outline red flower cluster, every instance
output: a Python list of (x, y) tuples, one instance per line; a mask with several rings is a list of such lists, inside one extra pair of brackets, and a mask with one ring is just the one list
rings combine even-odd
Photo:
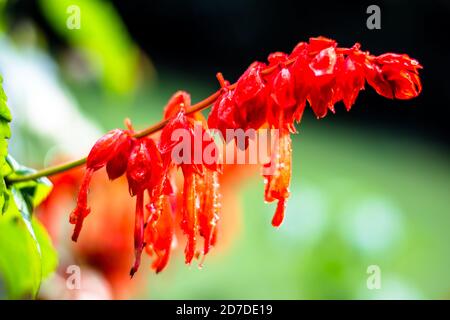
[(265, 200), (269, 202), (278, 201), (277, 209), (272, 221), (273, 226), (279, 226), (283, 219), (286, 200), (289, 195), (289, 188), (291, 172), (291, 140), (288, 134), (297, 132), (293, 123), (301, 120), (307, 101), (318, 119), (326, 116), (328, 110), (334, 111), (334, 104), (342, 100), (348, 111), (352, 107), (359, 93), (363, 88), (366, 81), (381, 95), (388, 98), (409, 99), (417, 96), (422, 91), (418, 71), (421, 67), (419, 63), (405, 55), (389, 53), (378, 56), (374, 56), (360, 50), (360, 45), (356, 44), (351, 48), (339, 48), (334, 40), (319, 37), (310, 39), (308, 43), (300, 42), (290, 54), (279, 52), (269, 54), (268, 63), (254, 62), (239, 79), (233, 89), (227, 83), (223, 83), (222, 93), (213, 106), (208, 122), (210, 128), (218, 128), (225, 137), (225, 129), (258, 129), (265, 125), (279, 130), (279, 138), (272, 147), (271, 160), (265, 167), (271, 167), (275, 170), (265, 175)]
[[(198, 235), (204, 238), (203, 255), (207, 254), (215, 242), (220, 208), (218, 175), (221, 168), (214, 142), (208, 131), (208, 127), (220, 130), (225, 138), (227, 129), (257, 129), (264, 127), (278, 130), (278, 135), (271, 147), (271, 161), (264, 165), (265, 171), (265, 200), (269, 202), (277, 201), (277, 208), (271, 224), (278, 226), (282, 223), (290, 185), (292, 153), (290, 134), (297, 132), (293, 123), (301, 120), (307, 101), (318, 118), (324, 117), (330, 109), (333, 113), (335, 103), (342, 101), (349, 111), (366, 82), (381, 95), (388, 98), (409, 99), (417, 96), (422, 91), (418, 71), (421, 67), (419, 63), (405, 55), (389, 53), (378, 56), (374, 56), (360, 50), (360, 45), (356, 44), (351, 48), (339, 48), (336, 42), (326, 38), (310, 38), (308, 43), (300, 42), (290, 54), (279, 52), (269, 55), (267, 63), (253, 62), (235, 84), (231, 85), (220, 76), (219, 80), (222, 87), (210, 113), (207, 123), (200, 113), (188, 114), (190, 106), (190, 96), (184, 92), (177, 92), (171, 99), (165, 109), (164, 117), (167, 121), (157, 145), (151, 137), (135, 138), (131, 126), (126, 130), (114, 129), (96, 142), (87, 159), (87, 170), (78, 196), (77, 207), (71, 214), (70, 222), (76, 225), (72, 240), (77, 240), (84, 219), (90, 211), (87, 205), (88, 188), (93, 173), (105, 166), (110, 180), (126, 174), (131, 195), (136, 197), (135, 238), (135, 262), (131, 270), (132, 276), (139, 267), (141, 254), (144, 248), (154, 259), (152, 267), (158, 272), (166, 266), (170, 253), (176, 228), (179, 224), (186, 237), (185, 260), (189, 265), (196, 254)], [(177, 167), (181, 168), (184, 179), (182, 206), (177, 208), (174, 198), (173, 173)], [(177, 150), (180, 143), (185, 143), (184, 139), (172, 139), (179, 128), (189, 135), (189, 148)], [(191, 154), (180, 154), (181, 158), (188, 157), (197, 161), (179, 162), (173, 160), (174, 151), (192, 150)], [(193, 153), (199, 140), (201, 153), (208, 150), (213, 157), (196, 159), (200, 153)], [(148, 203), (144, 210), (144, 201)]]
[[(96, 142), (87, 158), (87, 168), (78, 197), (77, 206), (70, 216), (70, 223), (76, 224), (72, 239), (77, 241), (84, 219), (90, 212), (87, 203), (88, 188), (94, 172), (106, 166), (108, 176), (112, 181), (126, 173), (131, 196), (136, 196), (135, 227), (134, 234), (135, 262), (130, 272), (131, 276), (138, 270), (143, 249), (155, 258), (152, 266), (158, 273), (166, 266), (170, 255), (177, 220), (172, 209), (176, 204), (172, 179), (172, 174), (176, 166), (181, 167), (184, 176), (183, 203), (182, 208), (176, 208), (175, 212), (180, 212), (181, 218), (180, 227), (187, 237), (186, 253), (186, 263), (190, 264), (196, 252), (196, 243), (198, 234), (204, 238), (203, 254), (206, 255), (215, 241), (219, 207), (218, 174), (220, 167), (217, 161), (208, 163), (202, 160), (194, 162), (175, 164), (172, 158), (172, 151), (182, 141), (172, 140), (173, 134), (178, 128), (191, 135), (190, 143), (194, 144), (199, 139), (196, 135), (200, 134), (203, 139), (206, 133), (206, 121), (200, 114), (186, 115), (186, 108), (190, 108), (190, 96), (184, 92), (177, 92), (171, 99), (166, 107), (164, 117), (168, 122), (162, 132), (158, 147), (151, 137), (133, 138), (134, 132), (130, 124), (128, 130), (114, 129)], [(201, 152), (215, 142), (211, 139), (201, 146)], [(199, 131), (195, 129), (196, 121), (202, 124)], [(144, 199), (147, 192), (148, 204), (144, 208)], [(193, 144), (189, 149), (194, 150)], [(197, 157), (193, 152), (192, 158)]]

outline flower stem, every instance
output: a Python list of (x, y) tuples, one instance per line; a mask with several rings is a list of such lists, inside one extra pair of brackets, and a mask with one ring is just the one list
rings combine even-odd
[[(46, 177), (61, 173), (85, 164), (87, 159), (86, 157), (80, 159), (62, 164), (53, 166), (37, 171), (34, 173), (21, 176), (13, 174), (5, 178), (7, 184), (12, 184), (25, 181), (34, 180), (46, 176)], [(205, 99), (192, 106), (187, 113), (189, 114), (201, 111), (207, 108), (216, 101), (220, 94), (220, 90)], [(147, 128), (137, 132), (133, 137), (139, 138), (147, 136), (160, 130), (167, 124), (168, 120), (163, 120)], [(232, 85), (231, 88), (232, 88), (236, 85)]]
[[(62, 164), (53, 166), (37, 171), (34, 173), (21, 176), (13, 173), (5, 178), (6, 184), (12, 184), (25, 181), (34, 180), (43, 177), (48, 177), (56, 174), (61, 173), (80, 166), (86, 163), (87, 157), (85, 157), (80, 159)], [(190, 114), (201, 111), (207, 108), (217, 100), (221, 93), (221, 89), (220, 89), (203, 100), (191, 106), (186, 114)], [(134, 138), (141, 138), (157, 132), (165, 127), (169, 120), (162, 120), (153, 125), (135, 133)], [(261, 70), (261, 73), (265, 75), (270, 73), (277, 69), (277, 65)], [(285, 62), (285, 65), (291, 65), (296, 59), (294, 58)], [(236, 82), (227, 87), (233, 90), (236, 86)]]

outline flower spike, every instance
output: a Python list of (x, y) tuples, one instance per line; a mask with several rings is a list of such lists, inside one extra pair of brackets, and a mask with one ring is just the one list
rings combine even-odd
[[(188, 92), (178, 91), (172, 96), (164, 110), (164, 120), (152, 128), (135, 133), (130, 122), (126, 120), (127, 130), (113, 129), (96, 142), (87, 158), (86, 170), (77, 199), (77, 205), (70, 215), (70, 223), (76, 224), (72, 239), (77, 240), (85, 218), (90, 212), (87, 202), (88, 190), (94, 172), (106, 166), (109, 179), (114, 180), (126, 173), (131, 196), (136, 196), (134, 239), (135, 260), (130, 272), (131, 277), (139, 269), (143, 248), (153, 258), (152, 268), (158, 273), (167, 266), (177, 235), (182, 232), (187, 239), (184, 251), (185, 261), (188, 265), (202, 253), (204, 257), (216, 243), (220, 208), (219, 176), (221, 169), (217, 147), (209, 128), (219, 130), (228, 144), (227, 130), (271, 129), (269, 161), (262, 166), (265, 184), (264, 196), (265, 202), (277, 202), (276, 209), (272, 219), (272, 225), (278, 228), (283, 222), (290, 186), (292, 166), (292, 145), (291, 134), (297, 133), (294, 123), (299, 123), (308, 104), (317, 118), (324, 118), (330, 111), (334, 113), (336, 103), (342, 102), (348, 112), (352, 108), (360, 91), (365, 89), (366, 82), (380, 95), (390, 99), (409, 99), (417, 97), (422, 89), (419, 72), (422, 67), (419, 62), (404, 54), (387, 53), (376, 56), (362, 50), (359, 42), (349, 48), (339, 47), (336, 41), (323, 37), (317, 37), (297, 44), (291, 53), (276, 52), (269, 55), (266, 62), (253, 62), (234, 85), (226, 81), (221, 73), (216, 74), (221, 90), (192, 107)], [(178, 192), (174, 180), (174, 171), (179, 168), (183, 175), (182, 193)], [(209, 106), (213, 105), (207, 120), (198, 112)], [(158, 142), (146, 136), (162, 128)], [(250, 145), (248, 135), (238, 147), (245, 150)], [(203, 250), (198, 251), (199, 236), (203, 238)]]

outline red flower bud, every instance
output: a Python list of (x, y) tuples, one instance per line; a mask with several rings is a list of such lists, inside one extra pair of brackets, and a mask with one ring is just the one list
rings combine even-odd
[(92, 148), (88, 156), (86, 165), (87, 169), (81, 186), (77, 200), (77, 206), (72, 212), (70, 216), (70, 223), (76, 225), (72, 238), (73, 241), (77, 241), (80, 231), (81, 231), (84, 218), (90, 213), (87, 203), (87, 197), (90, 183), (93, 173), (106, 165), (108, 172), (108, 177), (112, 180), (122, 175), (126, 169), (126, 162), (130, 151), (131, 141), (132, 139), (128, 131), (126, 131), (119, 129), (113, 129), (97, 141)]
[(232, 130), (240, 127), (236, 120), (237, 107), (234, 98), (234, 91), (229, 89), (225, 88), (222, 93), (213, 105), (208, 118), (208, 126), (213, 129), (217, 129), (221, 132), (223, 137), (225, 138), (227, 137), (226, 132), (227, 128)]
[(87, 168), (93, 169), (95, 171), (103, 167), (111, 160), (126, 149), (126, 146), (129, 146), (131, 138), (128, 132), (120, 129), (114, 129), (109, 132), (102, 137), (95, 143), (90, 152), (87, 158), (87, 162), (86, 164)]
[(412, 59), (406, 54), (399, 54), (387, 53), (370, 59), (370, 63), (367, 64), (366, 74), (366, 78), (368, 82), (379, 94), (388, 98), (407, 99), (414, 98), (420, 93), (422, 88), (418, 72), (422, 67), (416, 60)]
[(267, 88), (260, 71), (266, 66), (258, 62), (254, 62), (244, 73), (237, 82), (237, 84), (232, 97), (236, 105), (237, 114), (234, 115), (235, 120), (243, 130), (250, 128), (257, 129), (261, 127), (266, 120), (267, 108), (266, 104), (267, 96)]

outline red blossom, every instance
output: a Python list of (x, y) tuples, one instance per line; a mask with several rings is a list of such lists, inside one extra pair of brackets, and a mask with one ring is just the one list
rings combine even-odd
[(152, 197), (159, 193), (161, 188), (157, 187), (161, 185), (163, 168), (160, 154), (155, 144), (151, 138), (140, 138), (134, 145), (128, 161), (127, 178), (131, 195), (136, 195), (136, 207), (134, 236), (135, 258), (135, 262), (130, 272), (131, 277), (136, 272), (140, 264), (141, 254), (144, 247), (144, 191), (147, 190)]
[[(166, 163), (172, 163), (174, 147), (184, 144), (183, 152), (190, 152), (189, 157), (185, 154), (180, 155), (188, 161), (176, 164), (182, 169), (184, 179), (183, 190), (183, 196), (180, 227), (187, 237), (187, 241), (185, 249), (185, 262), (190, 265), (196, 253), (197, 237), (199, 233), (205, 240), (203, 254), (207, 254), (210, 248), (218, 215), (218, 188), (217, 173), (220, 169), (217, 159), (218, 155), (213, 153), (212, 161), (204, 158), (204, 153), (207, 148), (214, 147), (215, 143), (207, 133), (206, 122), (200, 114), (186, 115), (186, 108), (190, 107), (190, 99), (188, 94), (183, 92), (177, 92), (170, 100), (165, 110), (165, 116), (169, 121), (161, 133), (160, 149)], [(180, 129), (188, 135), (173, 141), (174, 132)], [(200, 142), (200, 149), (195, 145)], [(188, 137), (188, 141), (182, 141)]]
[(260, 62), (254, 62), (238, 81), (234, 90), (227, 83), (211, 111), (208, 121), (210, 127), (219, 129), (224, 134), (226, 129), (247, 128), (257, 129), (266, 124), (271, 128), (279, 129), (279, 146), (273, 146), (271, 161), (265, 166), (274, 168), (273, 175), (264, 174), (267, 182), (265, 195), (266, 201), (279, 200), (273, 224), (277, 225), (281, 224), (286, 199), (289, 194), (290, 169), (291, 157), (289, 132), (296, 133), (294, 123), (301, 120), (307, 101), (318, 119), (326, 116), (328, 110), (334, 111), (334, 104), (341, 100), (349, 111), (366, 81), (380, 94), (388, 98), (409, 99), (417, 96), (422, 91), (418, 71), (421, 67), (419, 63), (405, 55), (388, 53), (376, 57), (360, 50), (360, 45), (356, 44), (351, 48), (340, 48), (334, 40), (320, 37), (310, 39), (308, 43), (300, 42), (289, 55), (281, 52), (272, 53), (268, 58), (268, 66)]
[(111, 180), (115, 179), (122, 175), (126, 169), (126, 160), (129, 154), (132, 139), (129, 132), (119, 129), (113, 129), (97, 141), (92, 148), (87, 158), (86, 167), (86, 171), (79, 193), (76, 207), (72, 212), (70, 216), (70, 223), (76, 225), (72, 237), (72, 241), (77, 241), (84, 219), (90, 212), (87, 203), (87, 197), (90, 183), (93, 173), (106, 165), (108, 169), (108, 175)]
[(208, 118), (208, 124), (210, 128), (218, 129), (222, 133), (223, 137), (227, 137), (226, 132), (227, 129), (238, 129), (240, 124), (236, 121), (237, 115), (237, 109), (236, 104), (234, 98), (234, 90), (230, 90), (227, 88), (223, 88), (222, 93), (218, 99), (217, 99), (212, 108)]
[[(283, 221), (291, 177), (292, 157), (291, 134), (296, 133), (295, 122), (300, 122), (308, 102), (317, 118), (325, 117), (329, 110), (334, 112), (335, 103), (342, 102), (349, 111), (367, 82), (379, 94), (387, 98), (408, 99), (418, 96), (422, 89), (418, 72), (422, 67), (417, 61), (404, 54), (388, 53), (376, 56), (361, 50), (358, 43), (350, 48), (339, 48), (336, 41), (322, 37), (317, 37), (298, 44), (290, 54), (276, 52), (269, 55), (267, 63), (253, 62), (234, 85), (230, 85), (219, 72), (220, 91), (206, 100), (213, 105), (207, 122), (199, 112), (192, 114), (190, 95), (183, 91), (178, 91), (170, 99), (164, 111), (164, 126), (157, 146), (151, 138), (133, 138), (131, 126), (127, 131), (117, 129), (109, 132), (94, 145), (87, 159), (87, 170), (78, 196), (77, 207), (71, 214), (70, 222), (76, 225), (73, 238), (76, 242), (84, 219), (91, 212), (87, 205), (87, 195), (92, 173), (105, 166), (110, 179), (115, 179), (126, 172), (131, 195), (136, 197), (135, 232), (135, 262), (130, 273), (134, 274), (138, 269), (143, 248), (154, 257), (152, 268), (158, 273), (166, 266), (172, 249), (177, 227), (186, 235), (185, 262), (189, 265), (198, 254), (197, 249), (198, 235), (204, 238), (203, 255), (207, 254), (216, 240), (220, 206), (218, 175), (221, 170), (215, 143), (208, 131), (208, 127), (219, 130), (227, 139), (227, 129), (259, 129), (263, 127), (278, 130), (271, 146), (270, 161), (263, 166), (265, 185), (264, 199), (268, 202), (278, 202), (271, 224), (278, 227)], [(180, 167), (184, 177), (181, 207), (172, 208), (171, 202), (176, 195), (171, 183), (173, 171)], [(147, 215), (144, 210), (144, 192), (148, 192)], [(248, 140), (245, 145), (238, 147), (247, 148)]]
[(422, 88), (418, 72), (422, 67), (416, 60), (412, 59), (406, 54), (401, 54), (387, 53), (376, 57), (370, 57), (369, 62), (366, 66), (366, 78), (369, 84), (381, 95), (388, 98), (405, 99), (409, 99), (415, 97), (420, 93)]
[(236, 104), (236, 107), (239, 112), (236, 118), (236, 121), (239, 125), (239, 127), (245, 130), (249, 128), (257, 129), (265, 122), (267, 111), (267, 107), (265, 103), (267, 96), (267, 87), (263, 79), (261, 72), (265, 66), (263, 63), (255, 62), (249, 66), (249, 67), (239, 79), (237, 82), (236, 89), (234, 90), (233, 99)]

